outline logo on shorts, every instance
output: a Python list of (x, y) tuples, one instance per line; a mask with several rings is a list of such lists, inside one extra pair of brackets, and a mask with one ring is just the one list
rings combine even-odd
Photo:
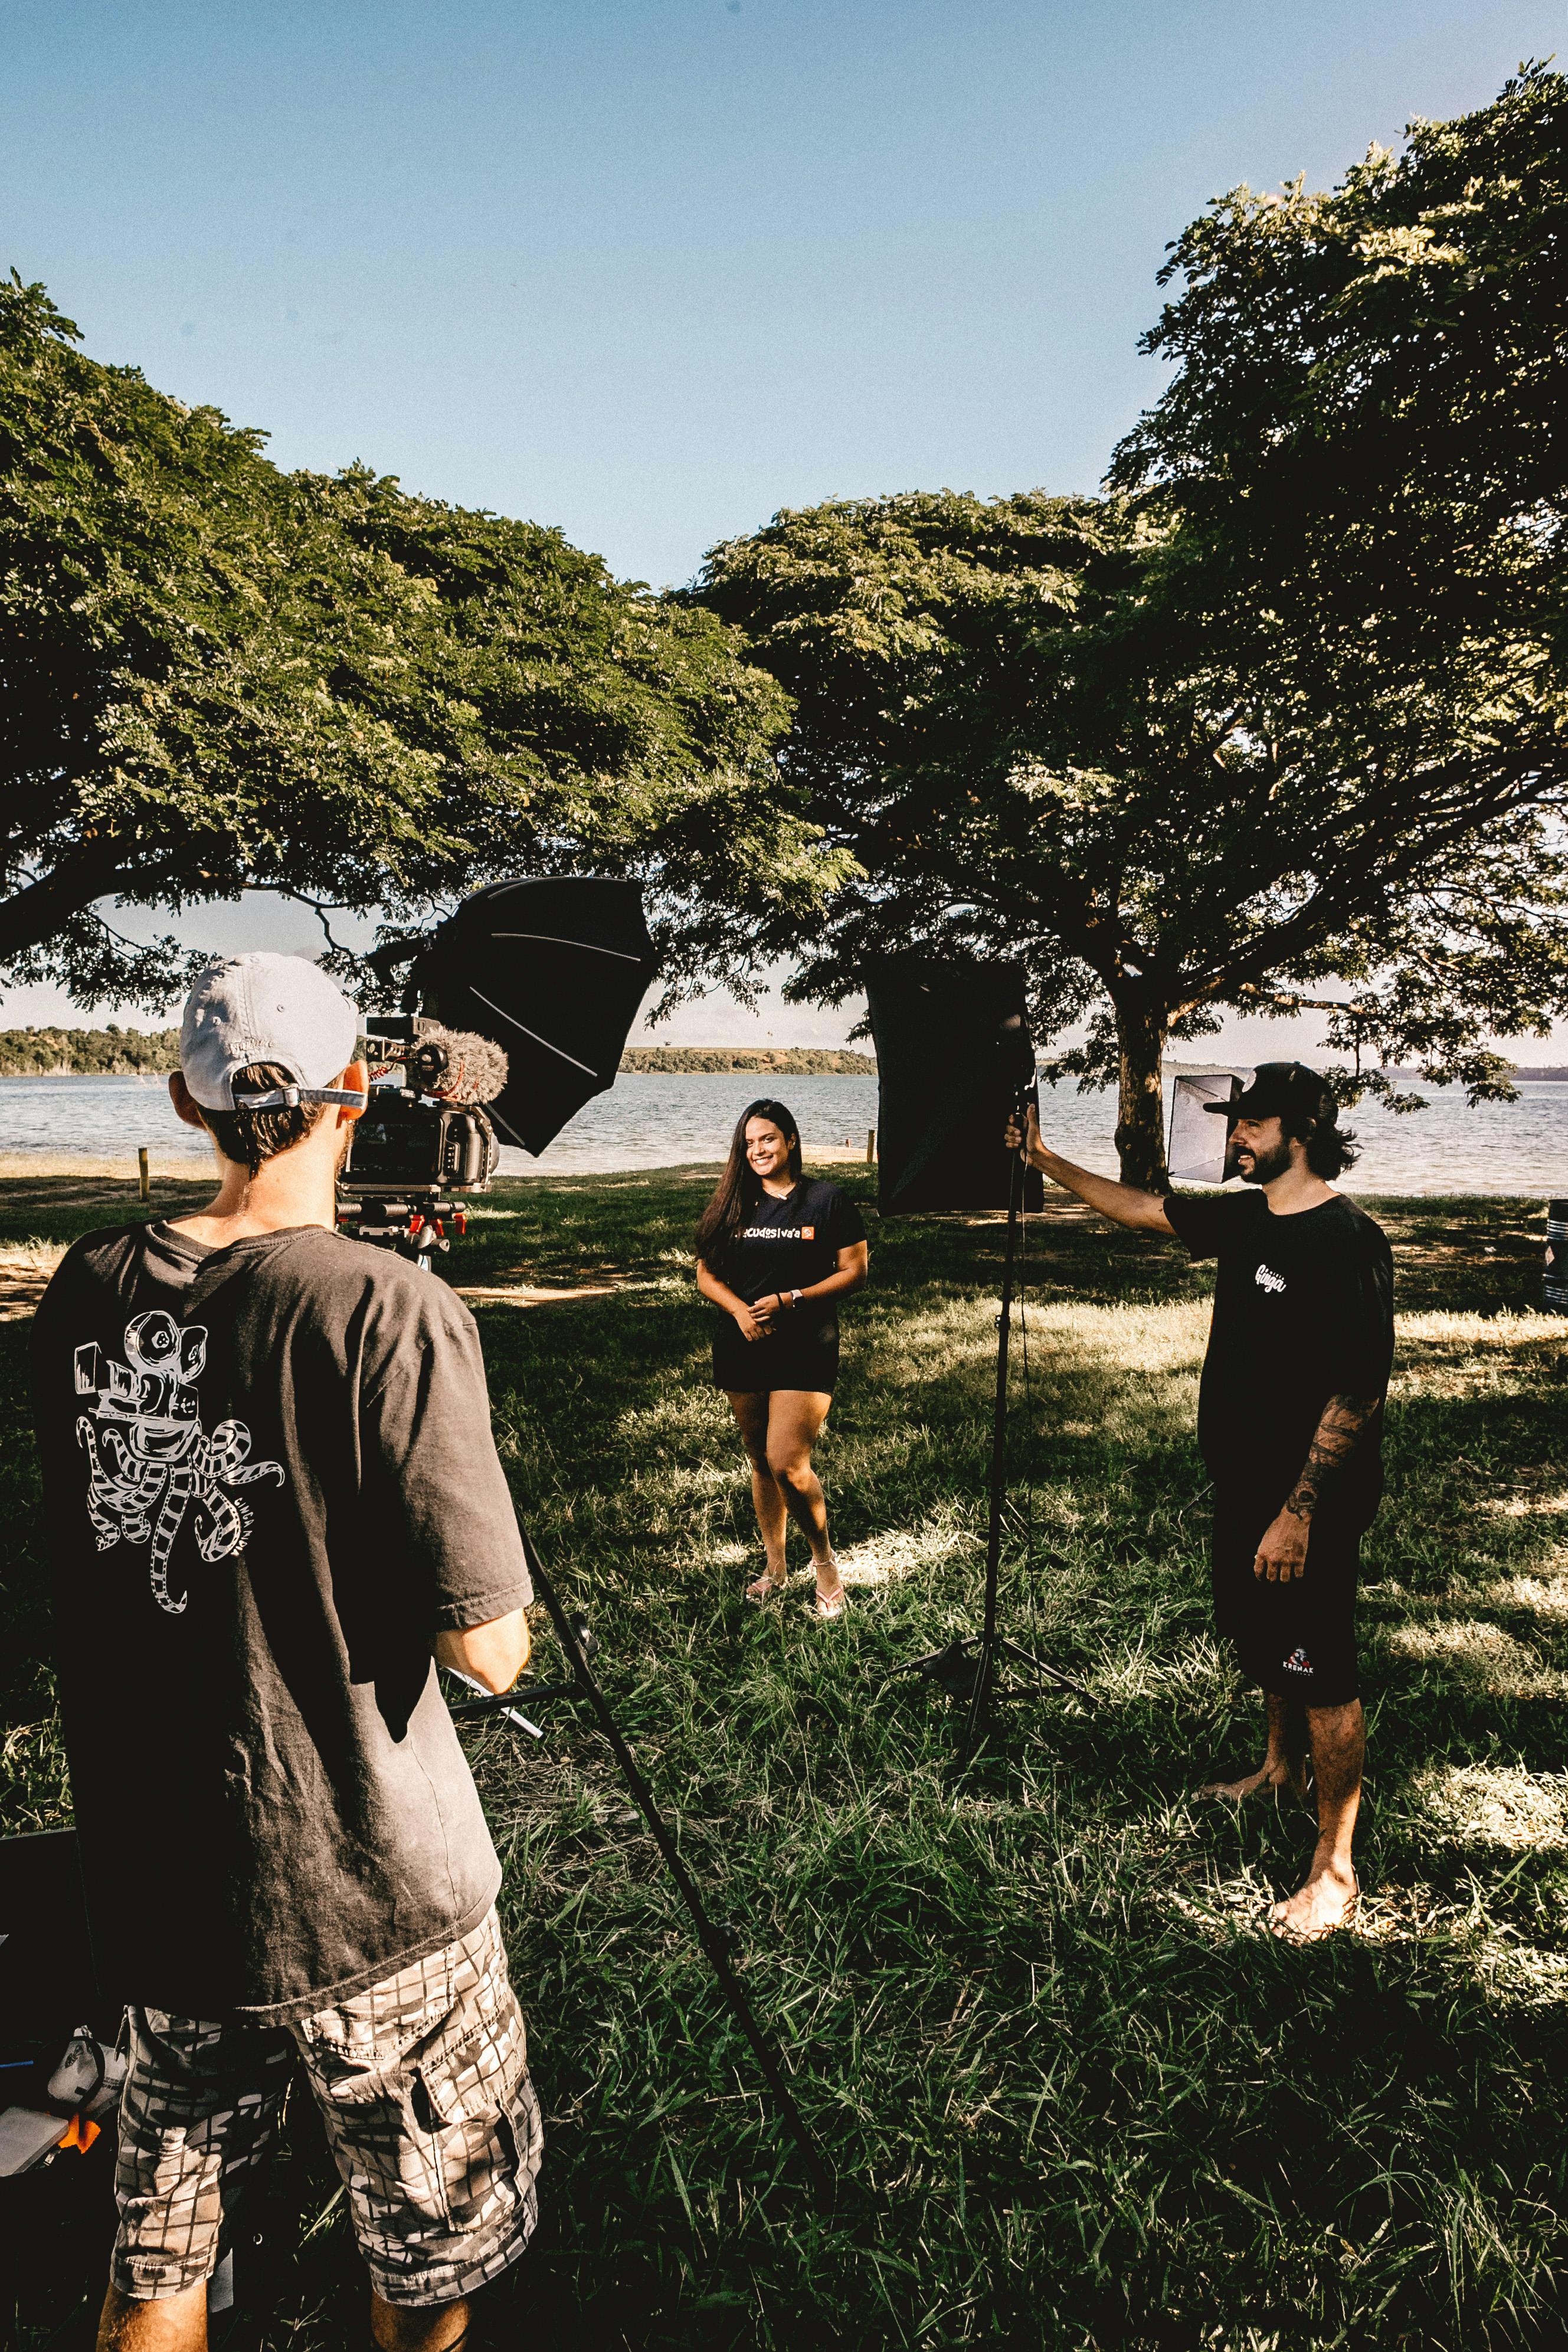
[(1267, 1291), (1276, 1294), (1284, 1292), (1287, 1287), (1286, 1280), (1265, 1265), (1260, 1265), (1255, 1271), (1255, 1283)]
[(1313, 1671), (1311, 1661), (1303, 1646), (1298, 1645), (1290, 1656), (1282, 1662), (1282, 1670), (1299, 1675), (1311, 1675)]
[(815, 1237), (815, 1224), (803, 1224), (800, 1229), (800, 1238), (812, 1241)]

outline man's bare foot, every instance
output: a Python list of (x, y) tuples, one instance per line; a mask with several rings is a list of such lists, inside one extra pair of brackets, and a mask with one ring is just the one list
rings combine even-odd
[(1266, 1760), (1257, 1771), (1236, 1781), (1207, 1784), (1197, 1792), (1203, 1798), (1221, 1798), (1239, 1802), (1256, 1797), (1270, 1797), (1277, 1801), (1289, 1790), (1305, 1802), (1308, 1791), (1304, 1765)]
[(783, 1591), (787, 1585), (789, 1574), (787, 1565), (781, 1561), (776, 1569), (770, 1564), (765, 1569), (763, 1575), (746, 1588), (746, 1597), (756, 1605), (762, 1606)]
[(1306, 1942), (1324, 1937), (1353, 1924), (1359, 1902), (1359, 1885), (1353, 1868), (1333, 1863), (1314, 1870), (1293, 1896), (1272, 1906), (1268, 1918), (1271, 1932), (1284, 1939)]

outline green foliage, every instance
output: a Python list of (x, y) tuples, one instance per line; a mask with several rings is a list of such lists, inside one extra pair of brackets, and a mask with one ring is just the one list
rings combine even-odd
[[(1473, 1094), (1501, 1091), (1480, 1047), (1484, 1032), (1539, 1034), (1568, 997), (1568, 898), (1562, 854), (1568, 719), (1563, 679), (1568, 360), (1561, 328), (1568, 294), (1568, 80), (1531, 65), (1489, 106), (1450, 122), (1416, 122), (1399, 156), (1376, 147), (1331, 194), (1231, 192), (1184, 233), (1164, 274), (1181, 287), (1145, 345), (1176, 364), (1172, 386), (1118, 450), (1111, 481), (1173, 539), (1168, 561), (1196, 626), (1213, 629), (1257, 697), (1258, 725), (1299, 749), (1320, 804), (1282, 971), (1308, 986), (1333, 971), (1351, 982), (1363, 1016), (1337, 1024), (1340, 1042), (1466, 1079)], [(1333, 828), (1333, 850), (1370, 887), (1338, 888), (1321, 839)], [(1334, 919), (1312, 938), (1313, 912), (1326, 899)]]
[(179, 1066), (179, 1031), (172, 1029), (152, 1034), (129, 1030), (111, 1024), (105, 1030), (48, 1027), (0, 1030), (0, 1076), (43, 1075), (130, 1075), (169, 1072)]
[[(1118, 885), (1133, 887), (1124, 842), (1165, 828), (1169, 795), (1157, 778), (1153, 818), (1101, 730), (1106, 677), (1093, 642), (1136, 562), (1114, 509), (1035, 492), (992, 500), (945, 490), (842, 502), (780, 513), (764, 530), (711, 551), (697, 591), (717, 612), (743, 627), (795, 705), (780, 762), (829, 838), (852, 852), (864, 874), (837, 895), (825, 918), (800, 927), (781, 908), (768, 944), (800, 960), (789, 993), (837, 1003), (854, 991), (866, 955), (918, 942), (954, 951), (1010, 950), (1029, 965), (1040, 1034), (1054, 1034), (1123, 981), (1133, 910), (1117, 907)], [(1051, 775), (1043, 749), (1070, 740), (1074, 756), (1111, 765)]]
[(590, 867), (644, 877), (674, 986), (710, 967), (746, 974), (750, 913), (812, 904), (838, 871), (781, 785), (768, 754), (786, 716), (782, 697), (719, 621), (618, 582), (555, 530), (416, 499), (360, 467), (335, 478), (282, 474), (261, 455), (262, 436), (158, 394), (135, 369), (102, 367), (73, 349), (78, 331), (15, 275), (0, 292), (0, 964), (10, 979), (61, 978), (88, 1003), (118, 994), (153, 1005), (177, 997), (187, 961), (172, 941), (131, 950), (93, 911), (99, 900), (174, 906), (269, 887), (327, 908), (384, 908), (394, 927), (426, 919), (433, 904), (507, 871)]
[(1300, 179), (1275, 194), (1234, 189), (1182, 234), (1161, 277), (1181, 286), (1144, 346), (1176, 365), (1171, 388), (1121, 446), (1113, 478), (1125, 490), (1159, 487), (1166, 510), (1216, 530), (1235, 560), (1266, 564), (1280, 583), (1342, 626), (1372, 630), (1369, 669), (1396, 643), (1401, 659), (1438, 663), (1478, 625), (1490, 641), (1505, 611), (1534, 635), (1542, 624), (1563, 625), (1559, 575), (1564, 481), (1563, 402), (1568, 367), (1560, 328), (1568, 286), (1568, 80), (1532, 64), (1490, 105), (1449, 122), (1415, 121), (1401, 154), (1375, 146), (1331, 194), (1307, 192)]
[(1227, 197), (1179, 241), (1172, 266), (1188, 283), (1149, 342), (1179, 362), (1172, 390), (1122, 447), (1108, 501), (914, 494), (781, 513), (762, 531), (713, 550), (698, 593), (747, 631), (797, 706), (782, 762), (816, 821), (865, 868), (820, 921), (774, 924), (772, 945), (802, 952), (800, 993), (838, 1000), (866, 950), (894, 944), (1016, 955), (1029, 969), (1042, 1036), (1090, 1013), (1089, 1044), (1062, 1061), (1092, 1082), (1120, 1079), (1123, 1171), (1139, 1182), (1164, 1179), (1158, 1066), (1165, 1041), (1212, 1033), (1222, 1007), (1289, 1013), (1337, 976), (1335, 1042), (1357, 1058), (1348, 1093), (1403, 1059), (1479, 1097), (1510, 1091), (1486, 1034), (1542, 1034), (1568, 1002), (1561, 664), (1564, 258), (1562, 80), (1536, 70), (1476, 117), (1416, 130), (1405, 158), (1375, 157), (1330, 196)]
[[(1260, 1925), (1268, 1898), (1297, 1883), (1312, 1847), (1304, 1812), (1198, 1804), (1196, 1784), (1256, 1759), (1263, 1726), (1208, 1635), (1205, 1476), (1191, 1433), (1209, 1282), (1172, 1244), (1107, 1231), (1069, 1203), (1030, 1223), (1028, 1391), (1019, 1336), (1003, 1608), (1009, 1633), (1089, 1679), (1094, 1706), (1011, 1697), (995, 1751), (968, 1776), (954, 1769), (955, 1715), (927, 1685), (878, 1687), (891, 1665), (975, 1622), (1002, 1233), (998, 1220), (915, 1219), (873, 1226), (873, 1284), (846, 1311), (846, 1369), (819, 1459), (852, 1585), (846, 1620), (817, 1625), (798, 1586), (766, 1615), (740, 1598), (758, 1560), (744, 1459), (726, 1404), (706, 1383), (706, 1317), (692, 1295), (688, 1238), (713, 1171), (500, 1185), (447, 1268), (476, 1286), (626, 1276), (615, 1297), (536, 1310), (478, 1305), (497, 1428), (516, 1495), (566, 1595), (593, 1619), (605, 1685), (716, 1910), (735, 1927), (748, 1989), (841, 2182), (836, 2210), (815, 2210), (674, 1895), (584, 1710), (551, 1704), (541, 1748), (497, 1724), (469, 1741), (505, 1865), (504, 1916), (549, 2132), (539, 2237), (514, 2283), (478, 2300), (479, 2345), (566, 2341), (658, 2352), (999, 2345), (1075, 2352), (1279, 2346), (1531, 2352), (1553, 2340), (1568, 2262), (1568, 2017), (1561, 1932), (1568, 1894), (1562, 1480), (1560, 1325), (1539, 1315), (1539, 1203), (1387, 1203), (1405, 1314), (1390, 1423), (1391, 1492), (1370, 1544), (1363, 1608), (1372, 1722), (1360, 1932), (1303, 1951), (1278, 1948)], [(4, 1448), (10, 1812), (17, 1828), (62, 1817), (29, 1448)], [(278, 2189), (309, 2233), (284, 2263), (275, 2342), (339, 2352), (363, 2306), (334, 2169), (297, 2098)], [(15, 2343), (38, 2352), (101, 2276), (103, 2214), (82, 2200), (100, 2234), (57, 2260), (57, 2237), (29, 2232)], [(8, 1187), (6, 1230), (53, 1239), (136, 1212), (133, 1192), (61, 1181)], [(0, 1326), (0, 1386), (9, 1429), (24, 1416), (25, 1325)], [(196, 1204), (191, 1187), (162, 1191), (151, 1214)]]

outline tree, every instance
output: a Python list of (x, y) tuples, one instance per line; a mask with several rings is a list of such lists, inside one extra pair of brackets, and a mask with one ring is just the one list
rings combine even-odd
[(98, 902), (172, 906), (273, 887), (320, 907), (383, 910), (393, 929), (424, 921), (435, 903), (517, 868), (634, 873), (647, 882), (673, 986), (710, 969), (745, 971), (748, 914), (813, 905), (840, 871), (783, 790), (770, 753), (788, 715), (780, 692), (718, 619), (618, 582), (555, 530), (414, 498), (361, 467), (335, 478), (280, 472), (261, 455), (262, 436), (158, 394), (135, 369), (99, 366), (73, 349), (78, 331), (14, 273), (0, 306), (0, 976), (62, 979), (81, 1001), (171, 1002), (188, 961), (172, 940), (141, 951), (115, 937)]
[(1256, 583), (1267, 582), (1296, 617), (1373, 641), (1362, 650), (1369, 673), (1396, 653), (1440, 675), (1455, 646), (1477, 629), (1494, 647), (1510, 625), (1563, 627), (1562, 548), (1568, 359), (1562, 331), (1568, 278), (1568, 79), (1532, 64), (1484, 109), (1448, 122), (1414, 122), (1399, 156), (1378, 146), (1328, 195), (1293, 183), (1276, 194), (1232, 190), (1181, 235), (1160, 278), (1181, 285), (1142, 347), (1176, 363), (1174, 383), (1116, 451), (1110, 480)]
[(1163, 1183), (1162, 1058), (1166, 1042), (1211, 1033), (1222, 1008), (1289, 1013), (1337, 980), (1331, 1036), (1363, 1063), (1406, 1060), (1479, 1096), (1511, 1091), (1486, 1034), (1542, 1030), (1568, 1000), (1563, 811), (1561, 384), (1563, 84), (1534, 71), (1479, 117), (1415, 131), (1404, 158), (1374, 158), (1330, 196), (1227, 197), (1178, 243), (1170, 268), (1188, 281), (1149, 341), (1178, 358), (1181, 374), (1122, 450), (1108, 500), (909, 495), (793, 512), (712, 552), (697, 593), (742, 627), (797, 704), (781, 762), (817, 823), (865, 869), (805, 935), (799, 993), (841, 998), (868, 950), (897, 943), (1012, 953), (1028, 967), (1041, 1035), (1089, 1013), (1089, 1039), (1062, 1066), (1121, 1086), (1117, 1142), (1128, 1181)]

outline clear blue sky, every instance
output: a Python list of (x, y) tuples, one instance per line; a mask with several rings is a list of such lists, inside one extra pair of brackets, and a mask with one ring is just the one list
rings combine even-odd
[(916, 487), (1089, 488), (1159, 376), (1135, 352), (1165, 245), (1215, 192), (1301, 173), (1322, 184), (1416, 114), (1444, 115), (1485, 100), (1521, 57), (1566, 46), (1563, 0), (486, 0), (267, 5), (267, 0), (6, 0), (0, 9), (4, 261), (47, 283), (99, 356), (138, 362), (158, 385), (267, 429), (281, 463), (330, 468), (359, 457), (421, 490), (557, 523), (624, 574), (684, 581), (716, 538), (753, 527), (782, 504)]
[[(268, 430), (278, 462), (329, 469), (358, 457), (422, 491), (556, 523), (622, 573), (662, 583), (688, 579), (714, 540), (754, 527), (782, 505), (916, 487), (1089, 488), (1161, 375), (1134, 345), (1155, 311), (1163, 247), (1211, 195), (1237, 184), (1330, 183), (1375, 139), (1396, 143), (1406, 121), (1484, 103), (1522, 57), (1568, 49), (1565, 0), (318, 0), (294, 6), (253, 0), (0, 0), (0, 262), (46, 283), (99, 357), (139, 363), (157, 385)], [(45, 1018), (43, 996), (15, 991), (0, 1018)]]

